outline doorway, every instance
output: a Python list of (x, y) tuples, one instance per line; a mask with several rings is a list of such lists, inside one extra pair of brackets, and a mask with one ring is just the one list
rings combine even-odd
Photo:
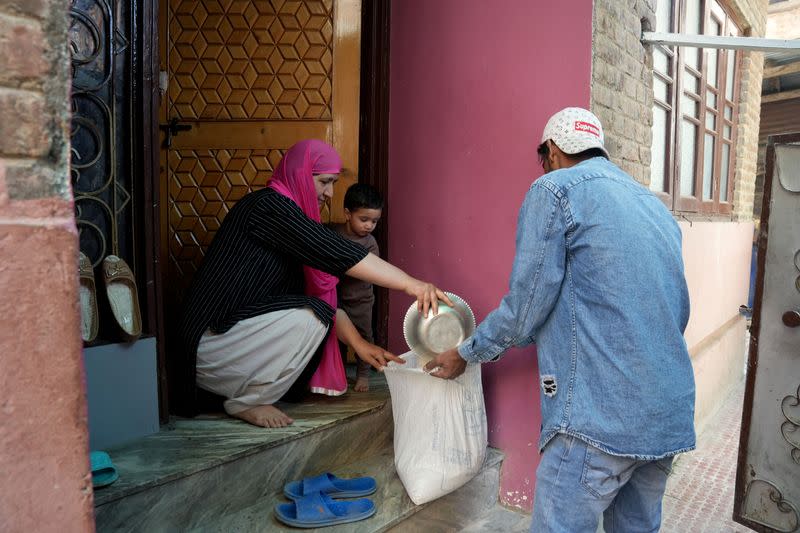
[[(159, 3), (159, 78), (158, 170), (154, 188), (158, 198), (158, 232), (154, 232), (160, 267), (163, 334), (159, 340), (160, 370), (166, 374), (170, 341), (182, 300), (215, 233), (231, 206), (248, 192), (265, 187), (273, 169), (288, 148), (303, 138), (320, 138), (337, 147), (345, 166), (330, 205), (323, 212), (323, 222), (343, 222), (343, 196), (348, 186), (358, 181), (369, 183), (385, 195), (387, 190), (388, 104), (388, 1), (323, 0), (252, 2), (240, 0), (164, 0)], [(388, 302), (385, 292), (378, 292), (378, 339), (387, 321)], [(161, 376), (162, 419), (166, 419), (169, 382)], [(387, 250), (385, 224), (375, 234), (383, 250)]]

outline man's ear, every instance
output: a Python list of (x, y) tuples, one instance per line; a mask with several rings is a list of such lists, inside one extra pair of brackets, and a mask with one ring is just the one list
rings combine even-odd
[(561, 157), (563, 154), (559, 147), (551, 140), (548, 140), (548, 148), (549, 148), (547, 156), (549, 165), (552, 170), (556, 170), (561, 168)]
[(344, 214), (347, 220), (348, 219), (349, 219), (351, 215), (350, 209), (344, 208)]

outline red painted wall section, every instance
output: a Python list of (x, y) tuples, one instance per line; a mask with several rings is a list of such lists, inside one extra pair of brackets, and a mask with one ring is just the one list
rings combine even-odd
[(92, 492), (88, 455), (87, 413), (81, 347), (77, 273), (77, 235), (71, 202), (54, 198), (13, 201), (6, 196), (3, 172), (0, 168), (0, 280), (0, 314), (6, 322), (0, 330), (0, 413), (0, 531), (93, 531)]
[[(543, 126), (551, 114), (567, 105), (588, 107), (590, 92), (592, 3), (580, 0), (553, 2), (522, 0), (488, 1), (480, 0), (404, 0), (391, 3), (391, 77), (388, 220), (390, 238), (388, 259), (417, 277), (428, 279), (468, 300), (480, 321), (498, 304), (506, 290), (512, 263), (518, 210), (530, 183), (542, 173), (536, 154)], [(500, 362), (483, 366), (490, 444), (505, 451), (500, 498), (507, 504), (530, 510), (538, 460), (537, 441), (541, 422), (535, 349), (511, 350)], [(394, 293), (390, 305), (390, 349), (400, 354), (407, 350), (402, 334), (402, 319), (411, 300)]]
[(0, 129), (0, 353), (0, 532), (94, 532), (93, 507), (78, 291), (78, 238), (70, 186), (69, 157), (70, 63), (68, 41), (69, 3), (61, 0), (0, 0)]

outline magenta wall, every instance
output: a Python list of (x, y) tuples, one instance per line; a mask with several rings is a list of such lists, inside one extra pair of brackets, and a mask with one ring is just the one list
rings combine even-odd
[[(388, 219), (390, 239), (388, 259), (415, 276), (428, 279), (466, 298), (481, 321), (505, 293), (513, 257), (517, 212), (530, 183), (541, 174), (535, 150), (547, 118), (558, 109), (570, 105), (588, 107), (590, 94), (592, 1), (578, 0), (551, 2), (536, 0), (399, 0), (391, 3), (391, 80)], [(506, 452), (500, 495), (505, 503), (530, 510), (538, 455), (536, 444), (541, 420), (534, 349), (509, 352), (501, 362), (483, 366), (489, 425), (490, 444)], [(402, 318), (411, 300), (395, 293), (390, 306), (390, 348), (399, 354), (407, 350), (402, 334)]]

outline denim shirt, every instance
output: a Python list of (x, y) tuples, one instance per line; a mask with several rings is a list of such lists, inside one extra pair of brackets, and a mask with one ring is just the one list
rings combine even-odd
[(544, 175), (531, 186), (519, 213), (515, 256), (508, 292), (472, 335), (459, 346), (459, 355), (469, 363), (497, 360), (509, 347), (537, 344), (542, 422), (539, 450), (558, 433), (570, 434), (610, 454), (652, 460), (695, 448), (694, 415), (695, 389), (692, 367), (683, 335), (689, 316), (689, 301), (682, 260), (680, 229), (662, 201), (605, 158), (597, 157)]

